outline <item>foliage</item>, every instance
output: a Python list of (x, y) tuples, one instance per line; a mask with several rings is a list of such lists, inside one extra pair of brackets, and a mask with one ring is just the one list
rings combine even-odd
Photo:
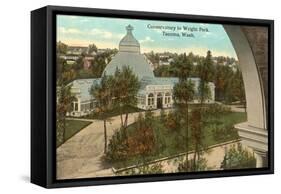
[(251, 168), (255, 168), (256, 166), (256, 160), (253, 153), (250, 152), (244, 148), (243, 148), (241, 144), (239, 143), (236, 149), (235, 145), (233, 145), (227, 152), (224, 157), (224, 159), (221, 164), (221, 168), (224, 169), (236, 169)]
[(192, 100), (193, 100), (195, 93), (194, 84), (191, 80), (185, 81), (187, 80), (181, 80), (176, 84), (175, 85), (173, 89), (173, 96), (175, 104), (182, 106), (182, 104), (188, 105), (187, 104)]
[[(118, 108), (119, 110), (120, 117), (121, 121), (121, 127), (126, 127), (127, 125), (127, 121), (129, 112), (127, 111), (126, 111), (125, 107), (132, 106), (136, 106), (137, 102), (137, 94), (140, 87), (140, 83), (138, 79), (138, 78), (128, 66), (123, 66), (121, 70), (117, 68), (114, 75), (113, 81), (111, 86), (112, 90), (113, 98), (113, 106)], [(123, 114), (125, 114), (125, 118), (123, 118)]]
[[(158, 77), (184, 77), (184, 75), (188, 75), (190, 77), (204, 77), (205, 82), (213, 82), (215, 85), (215, 97), (216, 101), (222, 101), (228, 103), (239, 101), (245, 106), (245, 91), (241, 72), (238, 67), (238, 62), (234, 58), (226, 57), (221, 56), (215, 57), (211, 55), (211, 51), (209, 51), (205, 57), (204, 57), (190, 53), (188, 55), (182, 54), (168, 54), (175, 60), (169, 65), (165, 65), (154, 68), (154, 74)], [(157, 63), (155, 59), (156, 59), (157, 53), (152, 55), (149, 53), (148, 58), (153, 60), (151, 60), (153, 64)], [(201, 89), (206, 88), (205, 84), (201, 84)], [(159, 61), (159, 55), (158, 57), (158, 63)]]
[(125, 128), (121, 128), (121, 130), (116, 132), (113, 136), (111, 140), (110, 140), (108, 152), (106, 157), (108, 161), (116, 161), (125, 159), (129, 158), (133, 156), (139, 156), (143, 157), (152, 152), (153, 152), (155, 145), (155, 139), (153, 131), (151, 124), (151, 119), (153, 119), (153, 116), (150, 117), (150, 115), (144, 118), (141, 112), (137, 118), (135, 131), (128, 138), (126, 133), (124, 133)]
[(176, 134), (172, 137), (174, 137), (175, 142), (173, 146), (175, 149), (179, 149), (187, 145), (182, 143), (185, 142), (188, 140), (187, 133), (183, 133), (187, 130), (185, 129), (183, 129), (184, 123), (185, 121), (180, 111), (173, 111), (175, 112), (170, 112), (167, 116), (165, 122), (162, 122), (165, 128), (167, 128), (169, 133)]
[[(195, 93), (194, 84), (189, 78), (190, 73), (192, 66), (191, 62), (188, 57), (187, 58), (185, 52), (184, 55), (180, 57), (178, 61), (175, 62), (175, 65), (178, 66), (178, 70), (177, 74), (179, 77), (179, 82), (174, 86), (173, 91), (173, 96), (175, 104), (177, 107), (176, 112), (181, 113), (181, 119), (186, 122), (185, 123), (184, 128), (185, 130), (183, 135), (184, 139), (184, 143), (187, 151), (189, 148), (189, 104), (191, 100), (193, 100)], [(186, 158), (188, 158), (188, 152), (186, 152)], [(177, 139), (181, 138), (180, 137), (180, 136), (176, 138)]]
[[(102, 76), (100, 84), (92, 86), (90, 93), (91, 93), (96, 102), (96, 109), (94, 115), (103, 118), (104, 122), (105, 144), (105, 154), (107, 151), (107, 144), (106, 125), (106, 121), (108, 118), (108, 113), (114, 109), (118, 109), (120, 114), (121, 122), (122, 133), (124, 133), (123, 137), (125, 138), (127, 146), (129, 146), (128, 142), (126, 129), (129, 111), (127, 107), (136, 105), (137, 101), (136, 97), (140, 84), (136, 75), (132, 71), (129, 67), (125, 66), (120, 70), (116, 69), (114, 76), (107, 76), (106, 73)], [(123, 114), (125, 114), (125, 118), (123, 121)]]
[(216, 116), (220, 114), (226, 114), (231, 112), (231, 108), (221, 104), (215, 103), (214, 103), (204, 108), (204, 110), (205, 114), (209, 115)]
[(57, 96), (58, 100), (56, 106), (56, 133), (57, 145), (59, 145), (64, 142), (65, 142), (66, 138), (66, 114), (71, 111), (72, 107), (71, 106), (72, 101), (74, 101), (74, 97), (72, 95), (70, 91), (71, 90), (71, 86), (60, 85), (60, 86), (58, 89)]
[(246, 103), (245, 90), (242, 75), (241, 71), (238, 69), (234, 75), (231, 83), (229, 84), (231, 85), (229, 101), (231, 102), (236, 101), (238, 101), (246, 107)]
[(92, 77), (96, 77), (97, 78), (101, 77), (104, 70), (107, 64), (106, 61), (107, 61), (109, 57), (109, 53), (104, 53), (96, 56), (95, 57), (91, 63), (92, 64), (91, 69)]
[(131, 155), (139, 155), (144, 157), (146, 155), (150, 153), (154, 150), (155, 144), (155, 138), (153, 132), (152, 125), (151, 127), (151, 122), (152, 116), (151, 118), (147, 117), (143, 118), (140, 113), (140, 115), (137, 122), (137, 126), (136, 130), (134, 134), (128, 138), (128, 148), (129, 146), (128, 153)]
[(101, 114), (106, 112), (111, 109), (111, 105), (112, 95), (111, 85), (113, 81), (111, 76), (104, 75), (101, 79), (101, 80), (100, 84), (93, 85), (90, 91), (91, 95), (92, 94), (96, 101), (97, 112), (101, 113)]
[[(180, 112), (172, 112), (172, 111), (168, 114), (165, 122), (161, 122), (160, 116), (153, 116), (153, 123), (152, 127), (154, 136), (154, 147), (152, 151), (145, 155), (145, 157), (138, 155), (126, 155), (126, 153), (122, 159), (118, 159), (106, 160), (109, 162), (116, 168), (119, 168), (129, 166), (136, 164), (141, 164), (144, 162), (148, 162), (157, 159), (181, 153), (194, 150), (194, 146), (191, 142), (191, 130), (189, 127), (189, 135), (188, 139), (190, 143), (187, 149), (186, 144), (186, 132), (185, 121)], [(220, 143), (236, 139), (236, 136), (234, 137), (227, 136), (219, 141), (214, 139), (212, 130), (214, 125), (223, 125), (232, 126), (237, 123), (245, 121), (247, 114), (243, 113), (232, 112), (227, 114), (221, 114), (215, 117), (207, 116), (203, 126), (202, 127), (202, 132), (204, 147), (206, 147)], [(128, 138), (135, 135), (138, 123), (133, 123), (127, 127), (128, 134)], [(114, 145), (121, 148), (120, 149), (124, 154), (127, 148), (123, 145), (126, 145), (126, 141), (124, 139), (119, 141), (115, 141)], [(168, 127), (169, 120), (175, 121), (177, 127), (171, 128)], [(119, 152), (117, 148), (116, 151), (112, 151), (113, 154)], [(109, 154), (111, 149), (108, 149)], [(190, 122), (191, 125), (191, 119)]]
[(167, 65), (163, 66), (165, 65), (161, 66), (155, 69), (154, 71), (154, 75), (157, 77), (175, 77), (176, 75), (175, 71), (177, 70), (175, 69), (171, 66), (165, 66)]
[(224, 105), (215, 103), (216, 104), (211, 104), (207, 107), (204, 108), (204, 112), (203, 114), (205, 118), (208, 117), (209, 117), (209, 125), (212, 132), (212, 135), (215, 141), (221, 142), (226, 139), (238, 139), (239, 137), (237, 130), (234, 128), (233, 123), (231, 123), (221, 122), (215, 118), (219, 117), (221, 115), (226, 115), (231, 114), (231, 108)]
[(207, 82), (203, 80), (200, 80), (199, 86), (198, 87), (199, 101), (201, 105), (202, 108), (203, 103), (207, 101), (207, 100), (211, 98), (211, 91), (209, 86)]
[(57, 53), (62, 54), (66, 54), (67, 52), (68, 46), (62, 42), (60, 40), (57, 44), (57, 48), (55, 49), (57, 49)]
[(128, 155), (128, 146), (126, 143), (123, 128), (119, 129), (121, 130), (116, 130), (116, 131), (112, 137), (109, 142), (107, 154), (106, 152), (106, 160), (109, 161), (118, 161), (122, 160), (127, 159)]
[(59, 145), (63, 142), (65, 141), (66, 137), (65, 138), (66, 130), (66, 117), (67, 113), (71, 111), (72, 107), (72, 103), (75, 99), (71, 92), (71, 85), (69, 84), (69, 80), (73, 79), (74, 75), (75, 76), (72, 70), (67, 68), (64, 64), (60, 68), (60, 75), (57, 79), (57, 93), (56, 114), (56, 133), (57, 145)]
[(233, 76), (234, 73), (232, 69), (228, 66), (223, 65), (219, 65), (217, 66), (216, 67), (216, 71), (214, 81), (216, 87), (215, 90), (216, 96), (216, 100), (221, 101), (229, 101), (228, 97), (230, 96), (230, 94), (229, 96), (231, 88), (230, 86), (233, 81), (234, 77)]
[(238, 139), (239, 137), (237, 130), (231, 125), (231, 126), (223, 124), (219, 125), (213, 125), (212, 127), (212, 131), (213, 137), (216, 141), (220, 142), (225, 139), (235, 138)]
[(198, 69), (199, 67), (199, 78), (202, 80), (200, 81), (207, 82), (211, 82), (213, 80), (214, 76), (214, 65), (212, 57), (211, 51), (207, 51), (207, 54), (202, 64), (199, 64)]
[[(106, 66), (111, 60), (113, 55), (117, 53), (117, 49), (108, 49), (101, 53), (97, 53), (98, 49), (96, 45), (94, 43), (89, 45), (87, 50), (87, 54), (86, 52), (82, 52), (82, 53), (78, 55), (77, 54), (78, 58), (73, 64), (66, 64), (66, 61), (59, 56), (63, 55), (68, 55), (67, 53), (68, 49), (68, 45), (62, 42), (57, 42), (57, 59), (58, 57), (57, 64), (57, 75), (59, 76), (61, 71), (60, 70), (61, 67), (65, 65), (66, 66), (70, 69), (75, 72), (76, 76), (75, 77), (76, 79), (93, 78), (100, 78)], [(85, 57), (90, 56), (91, 56), (94, 59), (90, 60), (91, 67), (85, 71), (83, 64), (84, 64)], [(70, 80), (71, 81), (74, 79)]]
[(125, 175), (131, 175), (148, 174), (159, 174), (164, 173), (162, 164), (160, 163), (156, 163), (154, 164), (146, 165), (142, 165), (138, 167), (131, 169), (125, 172)]
[(90, 44), (88, 47), (88, 54), (92, 54), (93, 52), (97, 52), (97, 46), (93, 43), (94, 44)]
[(180, 80), (187, 80), (189, 77), (191, 73), (192, 69), (192, 64), (190, 58), (186, 56), (186, 53), (185, 53), (181, 55), (174, 61), (173, 66), (178, 67), (176, 68), (176, 72), (177, 78), (178, 76)]
[(190, 117), (191, 127), (190, 125), (191, 131), (191, 137), (192, 145), (194, 146), (194, 150), (193, 165), (192, 165), (195, 171), (198, 164), (197, 164), (200, 160), (200, 155), (204, 146), (204, 142), (203, 123), (202, 119), (201, 110), (196, 108), (197, 109), (193, 109), (191, 113), (191, 119)]
[[(196, 163), (192, 160), (186, 160), (186, 159), (178, 164), (178, 172), (186, 172), (199, 171), (203, 171), (207, 170), (207, 160), (204, 158), (200, 158)], [(195, 166), (193, 165), (195, 164)]]
[[(111, 87), (112, 81), (113, 81), (111, 76), (104, 75), (101, 79), (101, 83), (93, 86), (92, 87), (90, 91), (91, 95), (95, 98), (96, 106), (96, 113), (102, 115), (109, 111), (111, 109), (112, 99), (112, 92)], [(107, 151), (107, 129), (106, 122), (107, 118), (105, 117), (103, 117), (104, 127), (104, 153), (108, 152)]]

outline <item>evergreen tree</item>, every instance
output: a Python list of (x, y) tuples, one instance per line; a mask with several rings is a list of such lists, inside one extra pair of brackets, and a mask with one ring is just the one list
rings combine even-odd
[(191, 73), (193, 68), (192, 63), (192, 62), (188, 56), (187, 57), (185, 52), (184, 54), (183, 54), (176, 58), (175, 62), (173, 64), (173, 68), (175, 72), (177, 77), (179, 77), (180, 80), (187, 80), (189, 77)]
[(192, 134), (192, 140), (194, 148), (193, 169), (194, 170), (196, 170), (196, 166), (198, 166), (198, 164), (197, 164), (200, 160), (201, 149), (203, 148), (203, 134), (202, 130), (203, 126), (203, 119), (205, 118), (202, 118), (203, 114), (203, 106), (204, 102), (210, 98), (210, 89), (208, 84), (213, 78), (214, 69), (211, 51), (207, 51), (207, 55), (203, 61), (201, 63), (199, 67), (199, 72), (200, 82), (198, 88), (200, 105), (199, 108), (192, 111), (192, 124), (191, 128)]
[(199, 69), (199, 74), (200, 82), (198, 90), (199, 92), (199, 98), (201, 105), (208, 99), (210, 98), (210, 89), (208, 83), (212, 81), (214, 76), (214, 69), (213, 62), (212, 58), (211, 51), (208, 51), (206, 56), (202, 64), (200, 64)]

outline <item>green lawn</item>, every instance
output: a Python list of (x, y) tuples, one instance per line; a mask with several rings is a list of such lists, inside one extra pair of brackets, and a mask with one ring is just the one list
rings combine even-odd
[(58, 147), (72, 137), (77, 133), (83, 129), (87, 126), (93, 122), (88, 121), (72, 120), (66, 120), (66, 125), (65, 138), (64, 142), (60, 143), (57, 142), (57, 147)]
[[(161, 122), (159, 117), (156, 117), (153, 125), (154, 135), (156, 142), (155, 150), (144, 158), (139, 156), (135, 156), (122, 161), (115, 161), (111, 163), (115, 168), (122, 168), (128, 166), (134, 165), (145, 161), (149, 161), (164, 157), (175, 155), (187, 151), (184, 134), (185, 134), (185, 130), (183, 129), (176, 131), (166, 128), (163, 122)], [(236, 130), (232, 130), (232, 132), (220, 137), (220, 139), (214, 138), (213, 131), (214, 128), (227, 127), (231, 128), (234, 124), (246, 121), (246, 113), (235, 112), (231, 112), (215, 116), (210, 116), (206, 119), (205, 124), (202, 130), (204, 138), (203, 142), (206, 147), (220, 143), (229, 141), (234, 140), (238, 138), (238, 134)], [(134, 123), (127, 128), (129, 136), (133, 134), (137, 125)], [(189, 151), (194, 149), (190, 141), (189, 146)], [(228, 132), (228, 129), (225, 130)]]

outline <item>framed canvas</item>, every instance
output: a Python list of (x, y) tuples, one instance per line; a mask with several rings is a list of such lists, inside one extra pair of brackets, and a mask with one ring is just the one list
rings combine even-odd
[(274, 22), (269, 20), (219, 17), (100, 9), (48, 6), (31, 12), (31, 182), (48, 188), (109, 184), (219, 177), (266, 174), (273, 174), (273, 128), (274, 101), (273, 96)]

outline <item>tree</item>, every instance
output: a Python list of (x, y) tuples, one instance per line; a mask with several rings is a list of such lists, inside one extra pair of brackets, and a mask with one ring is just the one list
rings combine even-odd
[(58, 75), (57, 82), (57, 103), (56, 107), (57, 131), (56, 129), (57, 135), (57, 145), (59, 145), (65, 141), (66, 137), (65, 138), (66, 130), (66, 116), (68, 112), (71, 112), (72, 106), (71, 108), (72, 103), (75, 99), (75, 98), (71, 93), (71, 89), (72, 85), (68, 83), (70, 82), (69, 81), (73, 79), (75, 76), (74, 72), (70, 69), (66, 68), (65, 63), (60, 66), (61, 73), (59, 77)]
[(97, 46), (93, 43), (94, 44), (90, 44), (88, 47), (87, 54), (91, 55), (93, 52), (97, 52)]
[(194, 171), (196, 171), (197, 163), (200, 159), (200, 151), (203, 147), (202, 126), (202, 117), (200, 109), (193, 109), (191, 113), (191, 137), (194, 147), (194, 152), (193, 163), (192, 167)]
[(62, 42), (60, 41), (58, 42), (57, 43), (57, 53), (62, 54), (66, 54), (67, 52), (68, 46)]
[(216, 71), (214, 80), (215, 86), (216, 100), (225, 100), (225, 93), (228, 82), (229, 76), (228, 66), (221, 65), (217, 65), (216, 67)]
[(202, 130), (203, 126), (203, 117), (202, 119), (203, 111), (203, 104), (206, 100), (210, 98), (210, 89), (208, 83), (208, 82), (212, 81), (213, 77), (213, 68), (214, 70), (212, 58), (211, 51), (208, 51), (206, 56), (199, 66), (199, 72), (200, 82), (198, 87), (200, 106), (198, 109), (196, 107), (193, 111), (192, 109), (191, 118), (191, 136), (192, 142), (194, 146), (194, 154), (193, 163), (192, 167), (194, 171), (197, 170), (198, 164), (197, 164), (200, 160), (200, 154), (203, 147), (203, 134)]
[(195, 92), (194, 89), (194, 85), (191, 80), (180, 80), (174, 87), (173, 92), (173, 96), (175, 104), (179, 110), (179, 111), (183, 113), (184, 118), (185, 122), (185, 128), (186, 126), (185, 133), (186, 131), (185, 136), (186, 150), (187, 150), (186, 155), (187, 161), (188, 159), (188, 149), (189, 151), (188, 141), (189, 133), (188, 135), (189, 125), (188, 127), (189, 119), (189, 106), (188, 106), (190, 101), (193, 100)]
[(135, 155), (138, 155), (142, 157), (143, 163), (145, 160), (145, 156), (153, 151), (155, 146), (155, 139), (152, 126), (153, 121), (153, 117), (152, 113), (145, 114), (145, 118), (142, 117), (144, 116), (140, 113), (138, 117), (136, 129), (135, 133), (128, 139), (128, 146), (129, 148), (128, 153)]
[(211, 51), (208, 51), (206, 56), (202, 64), (199, 65), (199, 75), (200, 81), (198, 90), (199, 92), (199, 98), (201, 106), (202, 108), (202, 104), (209, 98), (210, 98), (210, 89), (208, 83), (209, 82), (213, 80), (214, 72), (213, 60), (212, 59)]
[(245, 90), (243, 81), (242, 74), (240, 70), (237, 70), (234, 75), (234, 77), (232, 83), (232, 94), (236, 99), (240, 101), (241, 105), (242, 103), (245, 109), (245, 113), (246, 111), (246, 105)]
[(155, 150), (156, 141), (152, 125), (154, 117), (150, 113), (144, 117), (140, 112), (134, 125), (136, 129), (131, 132), (129, 137), (125, 136), (124, 132), (124, 128), (122, 128), (114, 134), (111, 140), (110, 139), (109, 148), (106, 157), (109, 161), (119, 161), (126, 160), (132, 157), (140, 157), (143, 164), (145, 161), (145, 156)]
[(63, 70), (64, 66), (65, 66), (67, 65), (66, 60), (61, 58), (57, 55), (56, 66), (57, 80), (59, 80), (62, 75), (64, 68)]
[(108, 152), (107, 151), (107, 124), (106, 126), (107, 120), (106, 113), (111, 109), (112, 101), (112, 82), (113, 80), (112, 76), (110, 76), (104, 75), (101, 79), (101, 80), (100, 84), (92, 86), (90, 93), (91, 93), (94, 98), (96, 102), (97, 113), (103, 118), (104, 132), (104, 153)]
[(234, 145), (227, 151), (221, 164), (221, 168), (224, 169), (234, 169), (251, 168), (255, 168), (256, 166), (256, 160), (254, 156), (254, 154), (243, 148), (241, 144), (239, 143), (236, 149), (236, 146)]
[(104, 70), (107, 64), (106, 65), (105, 57), (102, 55), (97, 55), (92, 62), (92, 71), (93, 77), (95, 77), (97, 78), (101, 77)]
[(177, 74), (179, 78), (179, 82), (174, 86), (173, 91), (173, 96), (175, 104), (178, 107), (179, 111), (183, 113), (184, 118), (186, 126), (185, 134), (186, 150), (187, 150), (186, 155), (187, 161), (188, 159), (188, 149), (189, 151), (188, 140), (189, 134), (188, 132), (189, 128), (188, 124), (189, 120), (189, 106), (188, 106), (190, 101), (193, 100), (195, 92), (194, 88), (194, 84), (190, 79), (189, 81), (189, 76), (192, 70), (192, 64), (188, 57), (187, 57), (185, 53), (182, 55), (180, 55), (177, 61), (175, 61), (174, 65), (178, 68), (177, 70)]
[(80, 72), (83, 68), (84, 58), (83, 56), (79, 56), (78, 58), (72, 66), (72, 67), (76, 72)]
[(128, 159), (129, 156), (128, 151), (128, 145), (124, 136), (124, 131), (122, 128), (119, 130), (114, 130), (116, 131), (113, 135), (111, 139), (109, 140), (108, 149), (106, 155), (106, 160), (111, 162), (115, 161), (119, 161)]
[(200, 80), (198, 88), (199, 97), (200, 107), (202, 110), (203, 106), (204, 102), (206, 102), (209, 98), (210, 100), (211, 95), (211, 91), (209, 86), (208, 83), (208, 82), (201, 80)]
[[(113, 91), (114, 103), (115, 107), (119, 108), (121, 123), (121, 127), (127, 128), (128, 116), (129, 112), (128, 112), (127, 108), (131, 106), (136, 106), (137, 102), (137, 94), (140, 87), (140, 83), (138, 79), (138, 78), (128, 66), (123, 66), (121, 70), (117, 68), (114, 75)], [(125, 118), (123, 118), (124, 113), (125, 114)]]
[(192, 71), (192, 63), (189, 57), (186, 56), (186, 53), (185, 53), (181, 55), (175, 60), (175, 62), (173, 64), (174, 69), (175, 67), (176, 73), (176, 74), (179, 78), (179, 79), (183, 80), (187, 80), (189, 77)]
[(66, 116), (68, 112), (70, 112), (72, 108), (71, 105), (75, 98), (72, 96), (71, 91), (71, 85), (61, 85), (58, 87), (57, 96), (58, 99), (56, 108), (57, 130), (57, 145), (59, 145), (66, 141)]

